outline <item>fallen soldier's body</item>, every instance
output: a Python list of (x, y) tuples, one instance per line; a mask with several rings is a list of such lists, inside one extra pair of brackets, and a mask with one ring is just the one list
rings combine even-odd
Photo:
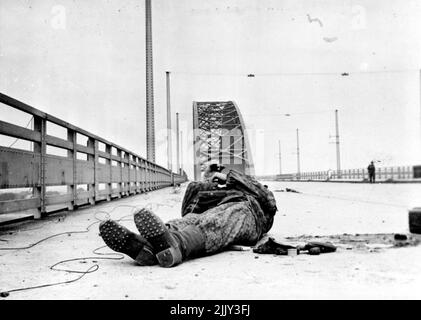
[(217, 253), (232, 245), (255, 245), (272, 226), (274, 217), (277, 210), (276, 203), (272, 192), (252, 177), (245, 175), (234, 170), (230, 170), (226, 176), (226, 183), (222, 188), (218, 183), (206, 182), (193, 182), (188, 185), (182, 204), (181, 218), (171, 220), (164, 223), (161, 219), (148, 209), (142, 209), (134, 214), (134, 222), (140, 234), (136, 234), (112, 220), (103, 221), (100, 225), (100, 235), (108, 246), (115, 251), (124, 253), (132, 258), (140, 265), (153, 265), (158, 264), (163, 267), (172, 267), (188, 259)]

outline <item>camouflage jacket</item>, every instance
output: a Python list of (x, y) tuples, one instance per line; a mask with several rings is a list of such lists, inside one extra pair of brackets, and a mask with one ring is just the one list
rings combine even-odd
[(222, 204), (230, 202), (236, 202), (247, 201), (250, 203), (252, 210), (260, 229), (265, 233), (270, 229), (273, 223), (274, 216), (277, 210), (276, 202), (273, 194), (270, 190), (266, 188), (253, 177), (246, 175), (235, 170), (230, 170), (227, 176), (226, 186), (220, 189), (216, 183), (196, 182), (190, 183), (185, 194), (182, 205), (182, 216), (191, 213), (201, 213), (207, 210)]

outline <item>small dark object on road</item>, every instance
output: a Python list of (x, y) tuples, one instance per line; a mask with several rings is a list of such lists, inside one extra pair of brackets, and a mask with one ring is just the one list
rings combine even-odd
[(326, 253), (335, 252), (336, 250), (336, 246), (329, 242), (322, 242), (312, 241), (314, 242), (309, 242), (303, 247), (299, 249), (303, 250), (307, 250), (309, 251), (314, 248), (319, 248), (321, 254), (322, 253)]
[(289, 245), (282, 244), (275, 241), (273, 237), (269, 237), (265, 242), (261, 244), (256, 248), (252, 249), (254, 253), (266, 254), (287, 255), (287, 250), (290, 249), (295, 249), (296, 247)]
[(414, 208), (410, 210), (409, 211), (409, 230), (411, 233), (420, 234), (421, 234), (421, 208)]
[(319, 247), (314, 247), (310, 249), (309, 250), (309, 254), (312, 255), (320, 255), (321, 251)]
[(317, 255), (322, 253), (326, 253), (335, 252), (337, 248), (332, 243), (328, 242), (319, 242), (315, 241), (309, 242), (303, 246), (298, 246), (298, 247), (286, 244), (282, 244), (275, 241), (274, 237), (269, 237), (266, 241), (262, 243), (252, 250), (255, 253), (265, 254), (288, 255), (288, 249), (296, 249), (298, 255), (302, 251), (306, 251), (312, 255)]
[(302, 193), (298, 191), (290, 188), (285, 188), (285, 190), (283, 189), (273, 190), (276, 192), (287, 192), (298, 193)]
[(405, 241), (409, 239), (408, 238), (406, 235), (402, 234), (395, 234), (394, 237), (395, 240)]

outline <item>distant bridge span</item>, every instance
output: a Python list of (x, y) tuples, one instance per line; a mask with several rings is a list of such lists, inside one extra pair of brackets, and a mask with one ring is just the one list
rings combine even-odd
[(193, 105), (193, 121), (194, 143), (194, 176), (195, 180), (199, 180), (203, 172), (208, 164), (214, 161), (223, 164), (225, 167), (235, 169), (250, 175), (254, 175), (254, 169), (249, 142), (244, 123), (239, 109), (235, 102), (231, 101), (198, 102), (194, 100)]

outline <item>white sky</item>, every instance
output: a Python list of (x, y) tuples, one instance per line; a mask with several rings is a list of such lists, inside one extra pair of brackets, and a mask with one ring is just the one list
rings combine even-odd
[[(156, 139), (157, 163), (166, 166), (166, 113), (165, 70), (171, 71), (171, 93), (173, 117), (175, 129), (175, 112), (179, 112), (184, 141), (182, 154), (185, 169), (191, 175), (193, 162), (191, 119), (192, 101), (233, 100), (239, 105), (249, 133), (257, 174), (278, 173), (278, 140), (281, 140), (283, 173), (296, 171), (295, 129), (300, 129), (301, 171), (336, 169), (334, 138), (334, 108), (339, 109), (342, 169), (366, 167), (370, 160), (381, 160), (383, 166), (421, 164), (420, 95), (421, 37), (421, 1), (366, 1), (293, 1), (243, 0), (239, 1), (195, 0), (152, 0)], [(145, 66), (144, 1), (68, 0), (0, 0), (0, 91), (127, 148), (146, 157), (145, 124)], [(30, 118), (17, 116), (10, 109), (0, 106), (0, 118), (25, 126)], [(341, 72), (347, 72), (351, 75), (343, 78)], [(256, 74), (255, 78), (245, 77), (250, 73)]]

